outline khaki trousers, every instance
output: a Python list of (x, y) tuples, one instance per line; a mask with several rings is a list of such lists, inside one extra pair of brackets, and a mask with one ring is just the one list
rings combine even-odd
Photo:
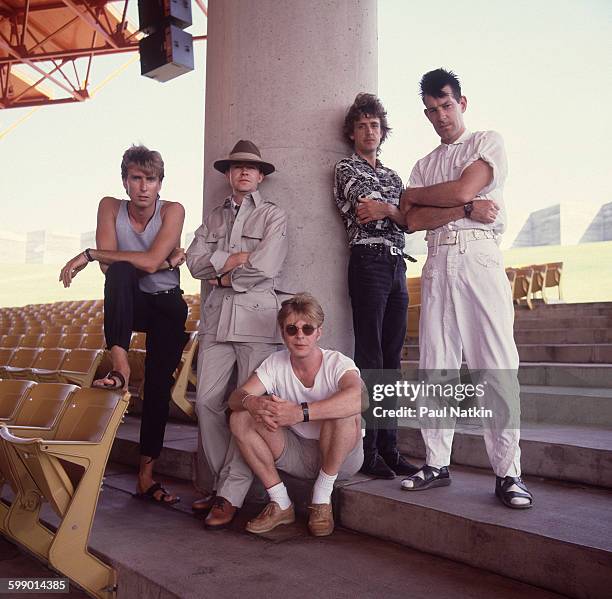
[(214, 487), (218, 494), (226, 499), (235, 507), (241, 507), (254, 478), (252, 471), (245, 462), (230, 432), (226, 412), (229, 392), (228, 385), (235, 366), (237, 366), (237, 387), (243, 385), (256, 368), (271, 354), (282, 346), (277, 344), (240, 342), (217, 342), (214, 334), (205, 334), (199, 336), (198, 377), (196, 404), (201, 440), (206, 460), (214, 477)]

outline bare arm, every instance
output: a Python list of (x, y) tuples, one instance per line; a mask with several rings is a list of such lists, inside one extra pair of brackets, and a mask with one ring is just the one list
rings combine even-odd
[[(138, 269), (150, 274), (168, 268), (169, 264), (165, 261), (169, 257), (173, 261), (172, 266), (177, 266), (185, 260), (181, 249), (176, 247), (179, 243), (184, 219), (184, 209), (181, 204), (174, 202), (169, 204), (162, 215), (162, 225), (150, 248), (146, 252), (126, 251), (117, 251), (117, 245), (116, 234), (111, 234), (111, 225), (114, 230), (116, 215), (115, 206), (117, 201), (113, 198), (103, 198), (100, 203), (98, 213), (98, 222), (101, 226), (100, 234), (96, 234), (97, 242), (114, 244), (114, 249), (90, 249), (89, 253), (92, 258), (108, 266), (113, 263), (123, 261), (129, 262)], [(88, 261), (83, 251), (69, 261), (62, 269), (59, 277), (65, 287), (69, 287), (73, 277), (87, 265)]]
[[(404, 205), (405, 222), (411, 231), (431, 230), (460, 219), (464, 217), (465, 215), (463, 206), (445, 208), (426, 206)], [(473, 210), (470, 218), (475, 221), (485, 224), (493, 223), (495, 220), (499, 211), (498, 206), (492, 200), (473, 200)]]
[(466, 168), (457, 180), (423, 187), (409, 187), (403, 192), (400, 205), (403, 212), (405, 204), (441, 207), (452, 207), (461, 206), (473, 200), (483, 188), (487, 186), (493, 179), (493, 169), (485, 160), (479, 159)]
[[(143, 252), (131, 251), (120, 251), (116, 249), (100, 249), (90, 250), (90, 254), (95, 260), (108, 265), (121, 261), (127, 261), (137, 268), (147, 273), (154, 273), (163, 268), (167, 268), (166, 259), (179, 244), (185, 215), (184, 207), (175, 201), (167, 205), (162, 215), (162, 225), (149, 249)], [(111, 207), (105, 204), (106, 198), (101, 201), (99, 211), (99, 222), (103, 220), (106, 229), (108, 220), (107, 212), (112, 211)]]

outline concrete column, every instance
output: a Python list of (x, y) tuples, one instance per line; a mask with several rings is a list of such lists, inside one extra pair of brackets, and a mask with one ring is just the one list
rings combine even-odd
[(352, 320), (347, 288), (347, 237), (333, 200), (333, 165), (352, 150), (342, 141), (341, 127), (345, 112), (359, 91), (377, 92), (377, 0), (209, 0), (206, 80), (204, 198), (204, 215), (208, 214), (228, 193), (227, 181), (211, 167), (214, 161), (226, 155), (238, 139), (250, 139), (258, 145), (264, 158), (275, 164), (277, 171), (264, 181), (260, 189), (264, 196), (283, 207), (288, 212), (290, 249), (284, 272), (285, 286), (292, 292), (305, 290), (314, 294), (322, 303), (326, 316), (322, 346), (337, 349), (352, 356), (353, 346)]

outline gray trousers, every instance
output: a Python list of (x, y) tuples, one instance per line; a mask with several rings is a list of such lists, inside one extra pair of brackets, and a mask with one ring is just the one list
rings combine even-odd
[(253, 481), (254, 475), (244, 460), (230, 432), (226, 412), (227, 408), (228, 384), (236, 364), (237, 367), (237, 387), (242, 386), (253, 372), (269, 355), (278, 350), (281, 346), (277, 344), (242, 342), (217, 342), (215, 335), (205, 334), (199, 337), (198, 372), (196, 406), (202, 445), (205, 457), (214, 478), (214, 488), (220, 496), (226, 499), (235, 507), (241, 507), (245, 497)]

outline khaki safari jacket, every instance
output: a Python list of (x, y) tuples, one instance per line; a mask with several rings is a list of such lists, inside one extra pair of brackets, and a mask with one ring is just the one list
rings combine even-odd
[(251, 253), (247, 262), (231, 272), (231, 287), (213, 287), (201, 309), (200, 334), (215, 335), (217, 342), (253, 342), (282, 343), (276, 320), (281, 301), (276, 292), (276, 281), (287, 255), (288, 245), (286, 233), (287, 219), (285, 211), (263, 198), (257, 190), (244, 198), (238, 214), (234, 214), (230, 197), (226, 198), (223, 204), (215, 208), (196, 231), (195, 236), (186, 253), (187, 266), (195, 278), (207, 280), (222, 274), (223, 265), (230, 254), (243, 251)]

